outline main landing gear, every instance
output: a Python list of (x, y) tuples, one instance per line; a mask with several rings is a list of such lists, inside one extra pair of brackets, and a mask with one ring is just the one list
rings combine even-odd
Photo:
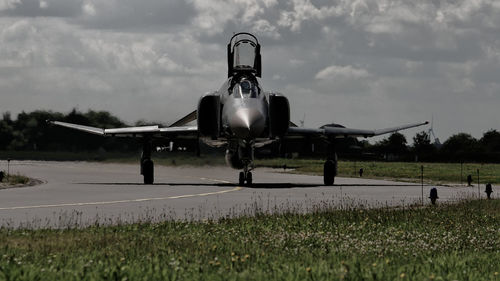
[(333, 185), (334, 183), (335, 176), (337, 175), (337, 161), (331, 160), (327, 160), (324, 165), (324, 185), (329, 186)]
[(154, 163), (151, 159), (152, 143), (152, 139), (149, 137), (144, 137), (143, 149), (141, 157), (141, 173), (143, 176), (144, 180), (144, 184), (153, 184), (154, 182)]
[(335, 150), (335, 141), (334, 139), (330, 139), (328, 145), (328, 153), (327, 160), (324, 165), (324, 185), (329, 186), (333, 185), (334, 183), (335, 177), (337, 174), (337, 156)]

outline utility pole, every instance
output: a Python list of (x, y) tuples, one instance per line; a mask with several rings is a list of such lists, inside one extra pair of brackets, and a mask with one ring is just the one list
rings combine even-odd
[(10, 177), (10, 163), (11, 159), (9, 157), (7, 160), (8, 164), (7, 179), (11, 178)]

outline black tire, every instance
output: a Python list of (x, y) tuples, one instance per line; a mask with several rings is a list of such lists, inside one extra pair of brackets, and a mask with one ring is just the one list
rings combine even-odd
[(244, 172), (240, 172), (239, 175), (239, 185), (244, 185), (245, 183), (245, 177)]
[(334, 184), (335, 172), (335, 165), (334, 161), (330, 160), (327, 160), (324, 165), (324, 185), (329, 186), (333, 185)]
[(248, 186), (252, 185), (252, 174), (253, 173), (249, 172), (248, 171), (246, 181)]
[(147, 159), (143, 161), (143, 170), (144, 184), (153, 184), (154, 182), (154, 164), (152, 160), (148, 159)]

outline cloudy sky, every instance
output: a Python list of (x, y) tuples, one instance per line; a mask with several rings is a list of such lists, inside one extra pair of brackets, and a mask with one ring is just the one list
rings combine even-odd
[[(431, 119), (434, 114), (434, 129), (441, 141), (458, 132), (467, 132), (478, 138), (490, 128), (500, 130), (500, 2), (493, 0), (429, 0), (421, 1), (399, 0), (317, 0), (235, 0), (231, 1), (197, 0), (176, 1), (149, 0), (0, 0), (0, 112), (10, 111), (14, 116), (19, 112), (42, 109), (66, 112), (75, 107), (84, 112), (88, 109), (107, 110), (130, 123), (140, 119), (153, 120), (169, 123), (195, 109), (199, 97), (206, 92), (218, 89), (226, 76), (225, 44), (234, 32), (247, 31), (255, 33), (263, 46), (263, 89), (281, 92), (289, 97), (292, 108), (292, 120), (297, 122), (305, 116), (305, 125), (311, 127), (333, 122), (356, 128), (378, 128)], [(414, 129), (406, 133), (409, 139), (420, 130)]]

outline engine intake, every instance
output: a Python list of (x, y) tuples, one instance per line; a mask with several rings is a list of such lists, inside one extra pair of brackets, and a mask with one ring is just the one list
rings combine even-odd
[(282, 136), (288, 131), (290, 120), (290, 108), (288, 100), (286, 97), (278, 94), (270, 94), (269, 107), (269, 117), (270, 137), (272, 138)]
[(219, 136), (220, 132), (220, 97), (217, 95), (206, 95), (201, 98), (198, 105), (197, 118), (198, 130), (201, 136), (210, 137), (215, 140)]

